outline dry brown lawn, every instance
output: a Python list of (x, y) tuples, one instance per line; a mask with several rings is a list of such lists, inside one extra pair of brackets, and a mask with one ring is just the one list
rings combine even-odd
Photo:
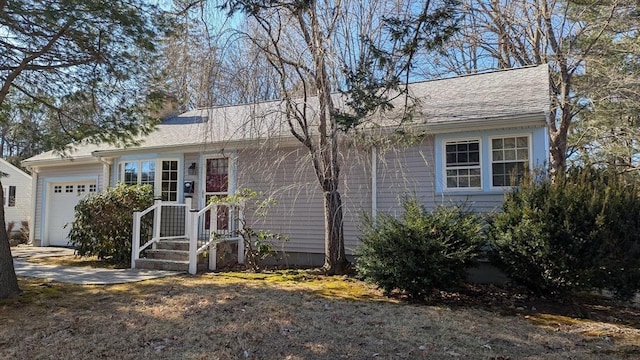
[(382, 297), (378, 291), (356, 280), (340, 277), (326, 277), (290, 271), (267, 274), (227, 273), (172, 277), (138, 283), (107, 286), (78, 286), (25, 278), (19, 279), (23, 294), (19, 299), (0, 301), (0, 359), (355, 359), (630, 359), (640, 357), (640, 331), (637, 325), (624, 325), (616, 318), (605, 321), (584, 320), (540, 312), (535, 314), (504, 313), (475, 306), (414, 305)]
[(88, 267), (97, 268), (120, 269), (128, 268), (131, 266), (124, 264), (112, 264), (104, 260), (97, 259), (97, 256), (87, 256), (65, 255), (63, 256), (41, 257), (31, 257), (26, 260), (27, 262), (50, 265)]

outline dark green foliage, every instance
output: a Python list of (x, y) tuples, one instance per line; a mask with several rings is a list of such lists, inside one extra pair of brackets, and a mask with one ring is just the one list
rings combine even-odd
[(77, 254), (81, 256), (96, 256), (100, 259), (119, 264), (129, 262), (131, 258), (131, 248), (133, 221), (133, 212), (144, 210), (153, 204), (153, 189), (148, 185), (138, 185), (134, 186), (119, 184), (114, 188), (108, 188), (105, 192), (96, 194), (81, 200), (75, 208), (75, 217), (69, 235), (70, 242), (76, 249)]
[(524, 179), (521, 185), (506, 197), (502, 213), (496, 215), (492, 222), (490, 236), (496, 262), (513, 279), (537, 293), (557, 295), (565, 295), (578, 290), (603, 289), (611, 290), (620, 298), (630, 298), (640, 287), (640, 196), (635, 182), (615, 173), (594, 169), (575, 169), (567, 172), (566, 177), (558, 177), (555, 183), (545, 180)]
[(404, 201), (404, 212), (399, 220), (385, 213), (379, 213), (375, 224), (372, 219), (366, 219), (358, 255), (357, 268), (360, 275), (366, 279), (376, 284), (388, 294), (395, 290), (405, 291), (412, 299), (418, 300), (436, 289), (450, 289), (458, 285), (465, 277), (467, 269), (472, 265), (479, 254), (484, 243), (482, 231), (483, 223), (481, 216), (467, 211), (459, 206), (439, 207), (433, 212), (429, 213), (414, 199)]
[(157, 53), (156, 45), (165, 32), (168, 18), (159, 8), (146, 1), (136, 0), (54, 0), (44, 1), (14, 0), (0, 2), (0, 26), (7, 41), (0, 42), (0, 70), (0, 106), (7, 106), (13, 122), (36, 122), (39, 129), (51, 131), (47, 138), (37, 139), (42, 144), (35, 144), (62, 150), (68, 142), (86, 141), (130, 144), (135, 142), (135, 137), (150, 132), (156, 121), (149, 116), (161, 100), (161, 94), (153, 86)]

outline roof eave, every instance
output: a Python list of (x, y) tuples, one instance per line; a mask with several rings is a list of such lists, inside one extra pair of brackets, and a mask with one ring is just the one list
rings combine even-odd
[(434, 134), (441, 133), (446, 133), (466, 131), (471, 131), (494, 130), (498, 128), (517, 128), (537, 126), (540, 127), (546, 126), (547, 115), (544, 111), (539, 112), (513, 115), (502, 115), (494, 117), (486, 117), (463, 119), (452, 121), (432, 123), (427, 123), (423, 125), (427, 131)]
[(69, 165), (69, 161), (75, 164), (87, 164), (98, 163), (99, 161), (98, 159), (90, 155), (87, 155), (79, 157), (62, 157), (45, 159), (37, 160), (25, 160), (20, 163), (27, 169), (33, 169), (43, 167), (49, 167), (64, 166)]
[(141, 147), (122, 149), (96, 150), (92, 152), (92, 156), (98, 158), (118, 157), (124, 155), (132, 155), (153, 152), (161, 153), (176, 152), (198, 152), (211, 149), (237, 148), (249, 146), (253, 144), (268, 141), (287, 141), (291, 139), (296, 140), (291, 136), (283, 136), (285, 135), (268, 138), (242, 139), (238, 140), (229, 140), (213, 142), (208, 142), (188, 144), (180, 144), (162, 145), (146, 147)]

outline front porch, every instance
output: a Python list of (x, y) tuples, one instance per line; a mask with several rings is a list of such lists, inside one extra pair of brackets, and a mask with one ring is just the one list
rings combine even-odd
[(140, 212), (135, 212), (133, 230), (131, 268), (138, 268), (187, 271), (191, 274), (196, 274), (198, 270), (216, 270), (218, 259), (218, 245), (224, 243), (237, 244), (237, 262), (242, 265), (245, 260), (245, 249), (243, 239), (241, 235), (244, 224), (244, 203), (211, 203), (201, 209), (194, 209), (192, 199), (188, 196), (183, 203), (168, 202), (157, 199), (152, 206)]

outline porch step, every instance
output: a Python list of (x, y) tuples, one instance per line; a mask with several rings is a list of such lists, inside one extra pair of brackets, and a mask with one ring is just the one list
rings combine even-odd
[(155, 250), (146, 250), (145, 253), (147, 259), (166, 260), (179, 261), (188, 261), (189, 257), (189, 251), (176, 250), (160, 249)]
[(157, 250), (168, 250), (183, 251), (188, 252), (189, 248), (189, 244), (188, 240), (184, 239), (186, 240), (163, 240), (157, 243)]
[[(188, 272), (189, 266), (188, 261), (165, 260), (161, 259), (153, 259), (144, 258), (136, 260), (136, 268), (139, 269), (165, 270), (174, 271), (179, 271)], [(198, 262), (197, 271), (205, 271), (208, 265), (202, 262)]]
[(189, 261), (162, 260), (158, 259), (151, 259), (143, 258), (136, 260), (136, 268), (139, 269), (167, 270), (176, 271), (182, 271), (186, 272), (189, 268)]

